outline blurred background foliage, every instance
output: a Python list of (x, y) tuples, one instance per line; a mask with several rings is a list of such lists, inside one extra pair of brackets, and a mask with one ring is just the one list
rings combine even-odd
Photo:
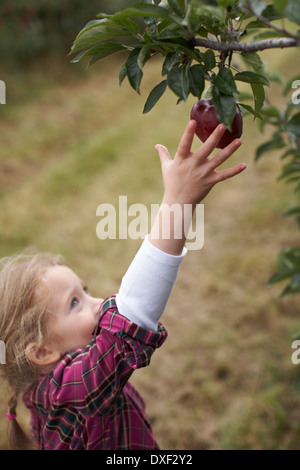
[(104, 11), (110, 13), (131, 3), (125, 0), (91, 0), (87, 1), (79, 0), (2, 0), (0, 7), (0, 56), (1, 60), (19, 61), (23, 62), (46, 53), (50, 51), (57, 50), (67, 54), (74, 39), (81, 28), (100, 11)]
[[(131, 0), (91, 0), (87, 1), (81, 0), (2, 0), (0, 6), (0, 60), (23, 62), (54, 50), (67, 54), (77, 34), (86, 23), (95, 17), (97, 13), (102, 12), (111, 14), (135, 1)], [(202, 3), (215, 4), (215, 0), (206, 0)]]

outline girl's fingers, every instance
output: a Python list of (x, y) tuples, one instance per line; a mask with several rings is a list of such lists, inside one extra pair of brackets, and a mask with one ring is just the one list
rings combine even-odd
[(162, 164), (167, 161), (172, 159), (167, 148), (164, 146), (160, 144), (156, 144), (158, 145), (155, 145), (155, 149), (157, 150), (161, 163)]
[(211, 171), (212, 170), (216, 168), (226, 161), (240, 146), (241, 145), (241, 141), (239, 139), (235, 139), (234, 141), (215, 155), (208, 159), (208, 167)]
[(199, 150), (194, 153), (196, 154), (194, 154), (197, 159), (202, 160), (206, 159), (216, 147), (224, 133), (226, 129), (226, 128), (223, 124), (219, 124), (214, 131), (202, 145), (199, 149)]
[(197, 124), (195, 120), (191, 120), (187, 125), (184, 132), (180, 142), (178, 148), (176, 156), (178, 156), (182, 158), (185, 158), (191, 155), (191, 148)]
[(222, 170), (215, 172), (214, 171), (213, 184), (223, 181), (232, 177), (240, 173), (246, 169), (246, 164), (242, 163), (231, 168)]

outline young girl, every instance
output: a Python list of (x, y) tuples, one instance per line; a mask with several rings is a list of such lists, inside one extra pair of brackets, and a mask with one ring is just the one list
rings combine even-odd
[[(0, 338), (6, 344), (6, 364), (1, 367), (11, 389), (7, 412), (9, 444), (14, 449), (74, 449), (139, 450), (158, 448), (145, 412), (143, 399), (128, 381), (134, 370), (148, 365), (154, 351), (162, 345), (168, 334), (159, 321), (167, 303), (181, 263), (186, 254), (185, 244), (186, 222), (183, 210), (181, 219), (170, 217), (169, 207), (176, 204), (183, 209), (186, 203), (194, 207), (202, 200), (216, 183), (238, 174), (247, 167), (243, 164), (217, 171), (216, 168), (231, 156), (241, 143), (238, 139), (214, 155), (210, 156), (226, 128), (221, 124), (205, 143), (193, 154), (191, 149), (196, 123), (190, 120), (185, 130), (174, 159), (171, 158), (166, 148), (160, 145), (156, 146), (161, 162), (164, 185), (164, 196), (155, 222), (122, 280), (119, 292), (105, 300), (90, 296), (83, 283), (59, 256), (44, 254), (11, 258), (5, 261), (0, 277)], [(20, 396), (30, 412), (32, 439), (23, 432), (17, 421), (16, 410)], [(166, 224), (170, 224), (170, 235), (165, 238), (163, 229)]]

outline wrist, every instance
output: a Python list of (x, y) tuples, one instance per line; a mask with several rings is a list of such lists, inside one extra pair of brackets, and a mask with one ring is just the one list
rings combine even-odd
[(188, 232), (190, 227), (193, 215), (196, 205), (177, 202), (174, 202), (173, 198), (164, 197), (150, 233), (149, 238), (150, 243), (165, 252), (177, 256), (181, 254), (183, 250)]

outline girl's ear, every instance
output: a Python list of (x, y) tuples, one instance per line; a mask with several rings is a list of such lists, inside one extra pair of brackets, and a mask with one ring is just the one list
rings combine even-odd
[(37, 365), (49, 365), (58, 362), (61, 356), (59, 352), (50, 348), (45, 345), (37, 345), (37, 343), (31, 343), (25, 348), (25, 353), (28, 359)]

